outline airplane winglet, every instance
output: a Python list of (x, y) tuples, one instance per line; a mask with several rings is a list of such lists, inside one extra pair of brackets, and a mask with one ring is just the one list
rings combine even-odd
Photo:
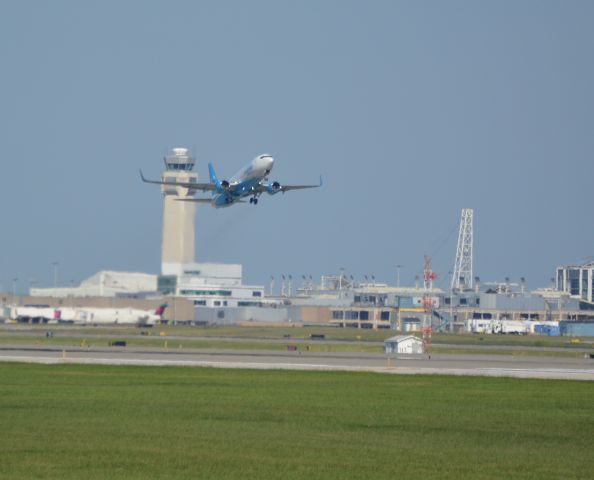
[(139, 169), (140, 176), (143, 182), (147, 182), (146, 178), (143, 175), (142, 171)]
[(319, 186), (321, 187), (323, 184), (323, 179), (322, 175), (320, 175), (320, 179)]

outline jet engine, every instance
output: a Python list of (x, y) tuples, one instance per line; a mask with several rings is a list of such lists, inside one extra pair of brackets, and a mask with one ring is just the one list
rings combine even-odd
[(281, 184), (278, 182), (276, 181), (267, 185), (267, 190), (268, 194), (273, 195), (281, 191), (282, 189)]
[(230, 187), (230, 183), (227, 180), (219, 181), (215, 179), (216, 181), (214, 182), (216, 187), (216, 191), (221, 194), (224, 193), (228, 192)]

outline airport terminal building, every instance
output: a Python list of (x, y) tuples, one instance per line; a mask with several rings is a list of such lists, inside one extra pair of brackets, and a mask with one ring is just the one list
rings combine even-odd
[[(481, 292), (477, 289), (445, 292), (432, 286), (394, 287), (372, 281), (358, 282), (343, 275), (324, 275), (318, 284), (305, 279), (294, 296), (291, 282), (287, 290), (283, 281), (280, 295), (274, 296), (272, 290), (267, 297), (263, 285), (244, 285), (242, 265), (196, 262), (195, 228), (196, 208), (192, 200), (194, 192), (187, 188), (166, 184), (173, 182), (198, 182), (198, 176), (194, 169), (195, 161), (186, 148), (175, 148), (164, 158), (165, 170), (162, 175), (163, 220), (160, 274), (108, 271), (97, 272), (77, 286), (54, 288), (32, 288), (29, 294), (53, 305), (75, 304), (82, 305), (153, 305), (158, 302), (166, 302), (174, 307), (167, 310), (165, 319), (196, 324), (232, 324), (261, 322), (282, 324), (293, 323), (342, 327), (419, 331), (428, 326), (447, 331), (470, 331), (474, 328), (493, 328), (493, 321), (558, 322), (568, 320), (589, 320), (594, 317), (594, 263), (557, 267), (557, 288), (534, 293), (514, 292), (505, 288), (495, 291)], [(583, 315), (590, 308), (593, 315)]]
[(594, 305), (594, 262), (590, 262), (582, 265), (570, 265), (558, 267), (556, 276), (557, 290), (568, 294), (572, 297)]

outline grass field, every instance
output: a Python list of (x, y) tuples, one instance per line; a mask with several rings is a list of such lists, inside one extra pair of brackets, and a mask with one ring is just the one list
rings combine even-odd
[[(148, 329), (120, 326), (85, 327), (57, 325), (18, 325), (0, 329), (0, 345), (12, 344), (63, 347), (107, 347), (115, 339), (126, 340), (128, 347), (163, 348), (253, 350), (282, 351), (290, 344), (296, 344), (299, 350), (315, 352), (353, 352), (379, 354), (383, 353), (383, 341), (397, 332), (385, 330), (380, 331), (315, 327), (228, 326), (218, 327), (160, 326)], [(569, 338), (540, 336), (485, 335), (434, 333), (432, 352), (448, 354), (475, 354), (580, 358), (584, 357), (584, 349), (593, 348), (592, 337), (581, 338), (578, 343), (571, 343)], [(310, 340), (312, 334), (324, 334), (324, 340)], [(45, 338), (48, 331), (55, 332), (53, 337)]]
[(473, 377), (401, 376), (360, 373), (227, 370), (200, 368), (4, 364), (0, 364), (0, 479), (42, 478), (73, 479), (141, 478), (292, 479), (380, 479), (384, 478), (431, 479), (489, 478), (556, 479), (593, 478), (594, 384), (587, 382), (526, 380)]
[[(142, 337), (124, 337), (127, 343), (127, 347), (169, 349), (211, 349), (285, 351), (293, 342), (289, 339), (281, 343), (263, 340), (255, 341), (248, 338), (240, 342), (232, 339), (216, 338), (193, 339), (189, 337), (170, 339), (166, 337)], [(114, 338), (100, 335), (88, 336), (55, 336), (51, 338), (24, 336), (6, 336), (0, 335), (0, 345), (17, 345), (43, 347), (108, 347)], [(584, 352), (573, 349), (559, 350), (512, 348), (501, 347), (477, 350), (463, 344), (459, 346), (442, 346), (435, 344), (431, 349), (431, 353), (454, 354), (477, 354), (548, 357), (575, 358), (583, 358)], [(330, 343), (322, 341), (313, 341), (294, 345), (299, 351), (320, 352), (354, 352), (368, 354), (381, 354), (385, 351), (383, 345), (374, 343)]]
[[(308, 340), (312, 334), (324, 334), (327, 341), (383, 342), (386, 338), (400, 333), (392, 330), (378, 330), (343, 328), (316, 327), (236, 326), (221, 326), (199, 327), (163, 325), (147, 329), (122, 326), (103, 326), (97, 327), (87, 326), (39, 325), (33, 326), (23, 325), (11, 330), (0, 330), (3, 335), (16, 334), (23, 332), (38, 333), (40, 337), (44, 336), (46, 331), (51, 330), (62, 336), (78, 336), (140, 335), (143, 331), (151, 337), (158, 337), (161, 331), (167, 336), (178, 336), (192, 338), (207, 338), (218, 337), (222, 338), (267, 339), (295, 339)], [(543, 335), (520, 336), (516, 335), (484, 335), (457, 333), (440, 333), (434, 332), (432, 336), (432, 344), (465, 345), (518, 346), (537, 347), (594, 348), (594, 337), (584, 337), (577, 339), (579, 343), (571, 343), (571, 337), (551, 337)]]

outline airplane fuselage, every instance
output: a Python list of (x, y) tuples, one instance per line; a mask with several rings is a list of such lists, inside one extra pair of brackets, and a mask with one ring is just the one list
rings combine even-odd
[[(231, 206), (245, 197), (252, 196), (257, 203), (257, 198), (260, 194), (256, 189), (267, 177), (273, 168), (274, 160), (272, 156), (265, 154), (256, 157), (247, 165), (240, 170), (227, 182), (222, 181), (224, 191), (220, 192), (216, 191), (210, 205), (216, 208), (222, 208)], [(225, 189), (225, 182), (227, 188)]]

